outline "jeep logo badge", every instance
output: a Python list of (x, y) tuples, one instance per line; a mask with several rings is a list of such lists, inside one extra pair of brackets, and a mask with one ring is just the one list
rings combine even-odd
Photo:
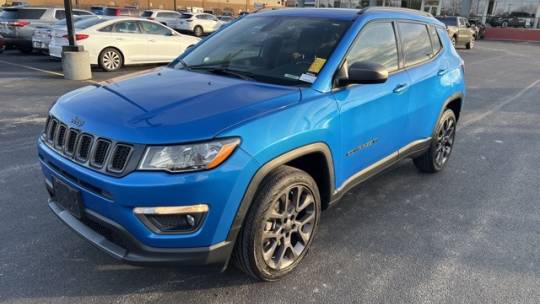
[(85, 122), (80, 118), (77, 116), (75, 116), (75, 117), (71, 119), (71, 123), (77, 127), (81, 127), (83, 126)]

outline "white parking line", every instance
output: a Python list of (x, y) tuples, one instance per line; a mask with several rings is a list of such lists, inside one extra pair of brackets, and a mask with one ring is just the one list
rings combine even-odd
[(500, 109), (509, 104), (520, 97), (539, 84), (540, 84), (540, 78), (519, 91), (515, 94), (509, 97), (505, 100), (496, 105), (487, 111), (480, 113), (482, 114), (473, 115), (465, 121), (464, 121), (458, 126), (458, 130), (469, 126), (500, 110)]
[(64, 77), (64, 74), (56, 72), (45, 70), (29, 66), (18, 64), (17, 64), (2, 60), (0, 60), (1, 63), (3, 63), (14, 66), (32, 70), (41, 72), (53, 75), (58, 76)]
[[(41, 69), (25, 65), (18, 64), (9, 62), (8, 61), (0, 60), (0, 63), (3, 63), (14, 66), (27, 69), (36, 71), (52, 75), (64, 77), (64, 75), (65, 74), (52, 71)], [(97, 84), (98, 82), (91, 80), (85, 80), (84, 82), (92, 83), (93, 84)]]

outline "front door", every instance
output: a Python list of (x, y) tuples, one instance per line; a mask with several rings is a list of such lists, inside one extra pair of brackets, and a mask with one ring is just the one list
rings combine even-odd
[(343, 154), (342, 175), (339, 180), (344, 181), (363, 169), (392, 154), (406, 144), (407, 120), (406, 111), (409, 101), (409, 77), (406, 71), (399, 71), (398, 47), (393, 23), (389, 21), (369, 23), (362, 29), (346, 57), (345, 64), (351, 65), (356, 62), (369, 62), (381, 64), (386, 67), (390, 74), (388, 80), (381, 84), (367, 84), (353, 85), (337, 90), (334, 95), (340, 107), (341, 115), (341, 127)]

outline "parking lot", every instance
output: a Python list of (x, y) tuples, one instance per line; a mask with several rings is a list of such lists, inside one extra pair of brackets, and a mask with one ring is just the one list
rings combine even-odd
[[(468, 94), (459, 124), (455, 148), (447, 169), (438, 175), (420, 174), (408, 160), (351, 191), (339, 204), (324, 213), (317, 237), (309, 254), (295, 273), (276, 283), (258, 283), (231, 266), (224, 274), (207, 273), (203, 270), (166, 269), (133, 267), (119, 263), (75, 235), (47, 209), (47, 195), (36, 156), (35, 141), (43, 127), (48, 109), (58, 96), (89, 83), (63, 80), (60, 63), (39, 55), (22, 55), (13, 50), (0, 55), (0, 213), (0, 303), (291, 303), (310, 302), (333, 303), (540, 303), (540, 152), (540, 44), (478, 41), (474, 50), (459, 50), (465, 62)], [(142, 66), (123, 69), (115, 74), (93, 70), (94, 81), (100, 81), (154, 67)]]

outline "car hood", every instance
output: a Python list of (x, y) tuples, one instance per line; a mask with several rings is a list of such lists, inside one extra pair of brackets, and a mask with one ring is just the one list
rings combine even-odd
[(114, 79), (97, 85), (84, 87), (62, 96), (51, 110), (51, 114), (70, 126), (92, 134), (130, 143), (155, 144), (175, 143), (205, 140), (216, 136), (224, 130), (264, 114), (282, 109), (299, 102), (301, 94), (299, 88), (273, 85), (220, 76), (165, 68), (140, 73), (135, 76)]

